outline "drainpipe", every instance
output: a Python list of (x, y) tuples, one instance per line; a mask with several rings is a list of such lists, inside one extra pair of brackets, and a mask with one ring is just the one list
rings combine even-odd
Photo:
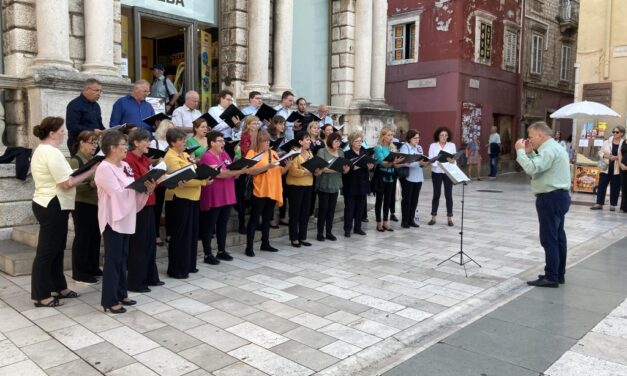
[[(514, 124), (517, 126), (518, 137), (513, 137), (512, 141), (513, 143), (515, 139), (524, 137), (524, 128), (522, 125), (524, 106), (524, 96), (523, 67), (525, 43), (524, 44), (525, 26), (526, 0), (521, 0), (520, 34), (519, 43), (519, 55), (517, 71), (518, 76), (517, 79), (517, 101), (518, 108)], [(515, 150), (512, 146), (512, 151), (516, 151)]]
[(612, 15), (612, 0), (607, 0), (606, 14), (605, 33), (605, 57), (603, 75), (603, 79), (608, 79), (609, 75), (610, 63), (610, 51), (611, 37)]

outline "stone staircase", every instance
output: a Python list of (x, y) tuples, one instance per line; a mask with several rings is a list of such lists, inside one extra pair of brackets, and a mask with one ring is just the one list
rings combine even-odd
[[(17, 226), (12, 228), (9, 239), (5, 236), (4, 240), (0, 240), (0, 271), (4, 272), (13, 276), (18, 275), (30, 274), (32, 265), (35, 255), (35, 250), (38, 244), (39, 224), (26, 224), (28, 225)], [(226, 243), (227, 247), (231, 247), (245, 245), (246, 241), (246, 235), (240, 234), (237, 231), (238, 226), (237, 213), (233, 210), (227, 226), (227, 236)], [(64, 255), (64, 270), (71, 269), (71, 248), (74, 237), (72, 221), (70, 216), (70, 222), (66, 245), (66, 251)], [(280, 228), (270, 230), (270, 238), (275, 238), (288, 235), (288, 226), (280, 226)], [(342, 196), (340, 196), (336, 209), (335, 222), (339, 222), (343, 220), (343, 210), (344, 206)], [(167, 257), (167, 246), (157, 247), (157, 258), (162, 258)], [(315, 235), (316, 224), (310, 221), (309, 228), (310, 239)], [(255, 240), (257, 242), (261, 240), (261, 233), (256, 231)], [(212, 249), (217, 249), (216, 240), (212, 239)], [(338, 227), (335, 232), (338, 234), (342, 234), (342, 229)], [(202, 247), (199, 242), (199, 255), (202, 255)], [(103, 255), (103, 249), (101, 244), (101, 258)]]

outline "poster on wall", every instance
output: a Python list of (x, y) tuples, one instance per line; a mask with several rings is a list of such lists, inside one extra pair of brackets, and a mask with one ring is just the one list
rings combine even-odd
[(577, 165), (575, 168), (575, 175), (573, 181), (573, 191), (578, 192), (594, 193), (598, 184), (600, 171), (598, 166), (589, 166)]
[(473, 135), (480, 137), (481, 132), (482, 112), (482, 107), (481, 105), (469, 102), (462, 102), (462, 122), (461, 126), (462, 130), (462, 143), (466, 144), (472, 140)]
[(201, 100), (200, 107), (201, 112), (206, 112), (211, 106), (211, 71), (212, 51), (211, 34), (202, 30), (200, 33), (200, 73), (201, 91), (200, 96)]

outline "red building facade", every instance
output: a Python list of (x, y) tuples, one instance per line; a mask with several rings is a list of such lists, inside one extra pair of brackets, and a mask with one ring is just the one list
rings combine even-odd
[[(519, 60), (520, 44), (521, 5), (519, 0), (388, 0), (388, 56), (386, 74), (386, 99), (389, 104), (409, 115), (409, 128), (421, 130), (423, 147), (428, 145), (436, 128), (445, 125), (453, 131), (454, 141), (460, 147), (474, 134), (478, 134), (482, 145), (487, 145), (491, 125), (498, 125), (506, 155), (510, 148), (511, 142), (518, 134), (517, 124), (520, 118), (522, 85)], [(488, 148), (482, 148), (482, 154), (486, 154)]]

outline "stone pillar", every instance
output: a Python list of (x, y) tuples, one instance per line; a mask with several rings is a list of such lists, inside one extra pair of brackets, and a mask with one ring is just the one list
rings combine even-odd
[(280, 94), (284, 91), (291, 89), (291, 74), (292, 54), (293, 20), (293, 0), (275, 0), (274, 25), (274, 36), (273, 77), (274, 81), (272, 91)]
[(114, 32), (113, 21), (113, 0), (84, 0), (85, 49), (86, 54), (85, 62), (82, 67), (85, 72), (117, 75), (118, 71), (114, 65), (113, 47), (114, 45), (113, 36)]
[(387, 25), (387, 1), (380, 1), (374, 0), (372, 15), (373, 13), (372, 35), (377, 37), (372, 37), (372, 61), (371, 84), (370, 95), (372, 100), (377, 101), (384, 101), (385, 93), (386, 54), (386, 45)]
[(73, 64), (70, 59), (69, 46), (69, 11), (68, 0), (36, 0), (37, 53), (33, 63), (34, 68), (45, 66), (53, 66), (56, 68), (71, 70)]
[(249, 26), (248, 31), (248, 76), (245, 88), (246, 91), (258, 91), (262, 93), (268, 92), (269, 86), (269, 76), (268, 72), (269, 58), (269, 51), (270, 47), (269, 43), (270, 21), (270, 0), (255, 0), (253, 1), (248, 1)]
[(373, 0), (357, 0), (355, 6), (355, 52), (354, 91), (353, 101), (363, 101), (370, 100), (372, 63), (372, 33), (373, 17), (372, 13), (373, 7)]

